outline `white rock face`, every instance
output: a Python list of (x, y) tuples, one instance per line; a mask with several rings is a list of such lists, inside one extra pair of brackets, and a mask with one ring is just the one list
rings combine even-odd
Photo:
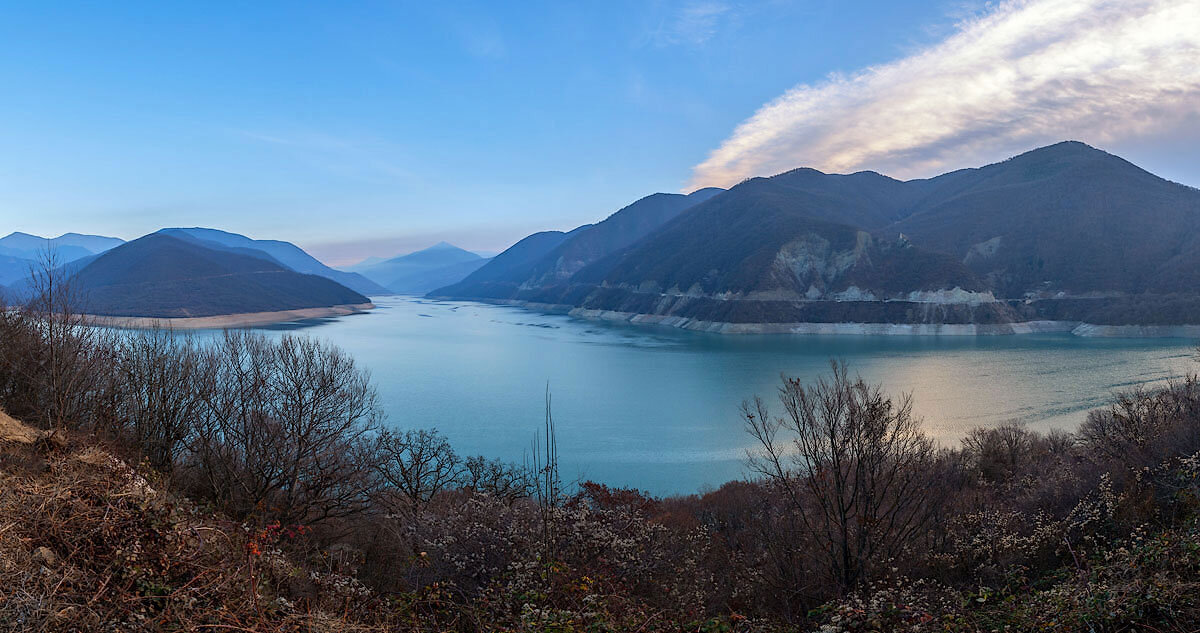
[(877, 301), (878, 299), (872, 292), (864, 290), (852, 285), (844, 290), (833, 295), (834, 301)]
[(834, 251), (831, 243), (819, 235), (811, 234), (803, 235), (781, 247), (777, 253), (773, 265), (775, 274), (782, 279), (792, 278), (799, 287), (809, 286), (805, 298), (812, 300), (818, 299), (825, 295), (841, 276), (851, 269), (862, 259), (867, 256), (867, 252), (873, 243), (873, 239), (868, 233), (860, 231), (856, 234), (856, 243), (852, 249)]
[(988, 259), (995, 255), (998, 251), (1002, 243), (1002, 238), (998, 236), (985, 241), (973, 245), (969, 250), (963, 261), (967, 264), (976, 261)]
[(910, 292), (907, 297), (908, 301), (923, 303), (930, 303), (943, 305), (956, 304), (977, 305), (998, 302), (991, 291), (981, 292), (968, 291), (956, 286), (954, 289), (930, 291), (926, 290)]

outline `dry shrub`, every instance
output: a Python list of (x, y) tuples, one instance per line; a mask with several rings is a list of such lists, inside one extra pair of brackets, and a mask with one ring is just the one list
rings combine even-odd
[[(255, 536), (233, 523), (215, 521), (192, 506), (153, 489), (139, 474), (116, 458), (92, 445), (48, 457), (45, 471), (32, 475), (6, 469), (0, 473), (0, 570), (0, 631), (121, 631), (194, 630), (317, 631), (354, 630), (355, 624), (342, 616), (348, 604), (310, 582), (307, 587), (293, 587), (282, 581), (297, 568), (275, 552), (255, 554)], [(31, 446), (8, 445), (6, 453), (36, 450)]]

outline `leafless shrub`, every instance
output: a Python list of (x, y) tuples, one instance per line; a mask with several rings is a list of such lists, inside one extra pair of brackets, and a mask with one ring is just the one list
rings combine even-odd
[(135, 445), (154, 469), (166, 474), (171, 473), (187, 438), (191, 435), (193, 422), (201, 412), (205, 395), (201, 390), (208, 384), (203, 374), (206, 368), (202, 351), (193, 338), (156, 329), (126, 334), (117, 344), (114, 383), (110, 389), (115, 430), (130, 432)]
[(532, 474), (523, 466), (496, 459), (490, 460), (482, 456), (466, 458), (462, 465), (461, 486), (472, 493), (490, 496), (511, 504), (518, 500), (528, 498), (532, 493)]
[(970, 468), (986, 481), (994, 483), (1008, 481), (1022, 465), (1029, 461), (1039, 439), (1035, 434), (1019, 424), (1011, 423), (992, 428), (975, 428), (961, 442), (964, 456), (970, 462)]
[(8, 409), (28, 422), (59, 430), (82, 428), (92, 423), (100, 390), (107, 384), (106, 371), (111, 365), (109, 332), (88, 325), (84, 311), (87, 299), (77, 288), (54, 251), (47, 249), (30, 272), (27, 288), (19, 310), (5, 310), (3, 334), (14, 337), (0, 348), (0, 366), (5, 376)]
[(1195, 376), (1189, 376), (1183, 380), (1170, 383), (1166, 388), (1153, 391), (1139, 388), (1117, 394), (1109, 407), (1091, 412), (1078, 432), (1081, 443), (1093, 454), (1113, 464), (1124, 464), (1131, 470), (1152, 466), (1166, 456), (1184, 457), (1200, 450), (1200, 380)]
[(906, 395), (896, 402), (860, 379), (849, 379), (845, 365), (832, 362), (832, 375), (806, 387), (799, 379), (785, 377), (778, 393), (786, 415), (772, 417), (761, 398), (742, 404), (747, 430), (761, 444), (761, 451), (752, 455), (751, 466), (783, 492), (790, 501), (791, 514), (819, 549), (819, 558), (830, 580), (846, 591), (878, 567), (912, 545), (935, 517), (940, 501), (933, 493), (938, 483), (938, 458), (932, 442), (920, 431), (920, 421), (911, 416), (911, 401)]
[(369, 444), (381, 414), (369, 377), (340, 349), (313, 339), (285, 336), (275, 343), (257, 333), (227, 332), (219, 343), (207, 350), (200, 362), (206, 365), (200, 414), (188, 441), (187, 464), (193, 489), (216, 502), (236, 518), (255, 516), (290, 523), (312, 524), (361, 512), (372, 486)]
[(388, 430), (381, 433), (375, 443), (374, 467), (384, 486), (384, 498), (399, 498), (400, 504), (387, 503), (398, 510), (402, 510), (414, 516), (438, 494), (457, 483), (462, 472), (462, 462), (445, 438), (435, 430), (418, 430), (392, 431)]

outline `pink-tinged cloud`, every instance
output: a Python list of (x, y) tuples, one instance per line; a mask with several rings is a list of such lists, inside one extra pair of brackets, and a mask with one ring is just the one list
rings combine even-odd
[(766, 105), (744, 122), (702, 163), (695, 167), (688, 190), (703, 186), (730, 186), (748, 177), (775, 174), (803, 165), (837, 173), (869, 169), (904, 178), (928, 176), (947, 169), (989, 162), (1036, 146), (1067, 139), (1106, 144), (1164, 134), (1200, 136), (1194, 128), (1200, 108), (1200, 0), (1015, 0), (1001, 3), (987, 13), (960, 24), (949, 39), (897, 61), (793, 89)]

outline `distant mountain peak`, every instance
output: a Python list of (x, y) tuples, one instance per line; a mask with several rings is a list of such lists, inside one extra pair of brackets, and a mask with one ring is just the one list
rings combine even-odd
[(698, 204), (727, 191), (725, 189), (717, 187), (704, 187), (687, 194), (687, 198), (696, 202)]
[(1101, 150), (1081, 141), (1075, 140), (1065, 140), (1044, 147), (1032, 150), (1033, 152), (1055, 148), (1078, 151), (1106, 153)]
[(1030, 150), (1014, 156), (1006, 161), (1065, 160), (1086, 158), (1123, 160), (1116, 156), (1080, 141), (1068, 140)]
[(432, 246), (388, 259), (383, 263), (392, 263), (418, 260), (434, 256), (441, 258), (451, 257), (445, 262), (476, 259), (481, 258), (476, 254), (444, 241), (440, 241)]
[(489, 260), (443, 240), (426, 248), (387, 259), (369, 258), (352, 268), (377, 284), (403, 294), (422, 294), (433, 288), (459, 281)]
[(27, 259), (39, 259), (46, 250), (53, 251), (57, 259), (63, 263), (104, 252), (125, 242), (119, 238), (73, 233), (67, 233), (51, 239), (18, 231), (0, 239), (0, 255), (12, 256)]
[(821, 176), (830, 175), (815, 168), (809, 167), (799, 167), (775, 175), (773, 178), (777, 178), (783, 176), (809, 175), (816, 176)]

